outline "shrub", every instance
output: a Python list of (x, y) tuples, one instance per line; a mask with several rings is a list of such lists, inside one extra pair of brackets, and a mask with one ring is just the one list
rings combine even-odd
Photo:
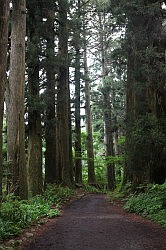
[(166, 191), (166, 183), (165, 183), (161, 185), (156, 184), (154, 185), (149, 185), (146, 190), (145, 193), (134, 194), (130, 195), (127, 199), (127, 201), (124, 207), (128, 211), (137, 213), (144, 216), (152, 219), (166, 226), (166, 199), (165, 195)]
[[(42, 217), (47, 217), (52, 218), (50, 217), (58, 216), (60, 212), (59, 208), (62, 204), (64, 202), (71, 197), (74, 193), (74, 191), (68, 188), (54, 186), (52, 185), (47, 188), (44, 196), (36, 196), (28, 200), (21, 200), (13, 195), (8, 195), (4, 200), (1, 207), (0, 216), (0, 239), (8, 238), (11, 236), (18, 235), (21, 231), (21, 229), (26, 227), (30, 225), (34, 222), (38, 220)], [(51, 208), (55, 204), (57, 208)]]

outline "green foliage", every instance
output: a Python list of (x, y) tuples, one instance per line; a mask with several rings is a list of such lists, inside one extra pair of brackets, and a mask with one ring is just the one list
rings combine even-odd
[(110, 4), (109, 0), (91, 0), (91, 3), (93, 3), (97, 9), (99, 11), (108, 10), (110, 5)]
[[(121, 168), (124, 161), (124, 157), (123, 155), (115, 156), (110, 156), (106, 158), (105, 156), (97, 155), (96, 154), (94, 161), (95, 165), (95, 169), (96, 181), (99, 185), (105, 185), (107, 184), (106, 171), (106, 164), (111, 163), (109, 164), (114, 164), (116, 165), (116, 169), (117, 171), (121, 171)], [(88, 170), (87, 165), (84, 165), (83, 168), (83, 179), (85, 183), (87, 182), (88, 178)], [(86, 158), (83, 158), (81, 159), (86, 160)]]
[[(27, 201), (23, 200), (20, 201), (18, 198), (13, 195), (8, 195), (4, 200), (1, 207), (0, 216), (0, 239), (8, 238), (11, 236), (20, 234), (21, 229), (26, 227), (30, 225), (34, 222), (39, 220), (42, 217), (48, 217), (50, 218), (59, 215), (60, 211), (59, 209), (63, 202), (67, 201), (74, 193), (74, 190), (67, 188), (50, 185), (45, 192), (44, 196), (36, 196), (31, 199)], [(52, 208), (52, 205), (56, 205), (56, 208)]]
[(124, 195), (124, 197), (128, 196), (132, 191), (132, 183), (131, 182), (127, 182), (124, 186), (123, 183), (120, 188), (120, 193), (121, 191)]
[(112, 193), (112, 191), (108, 193), (110, 200), (110, 201), (118, 199), (118, 200), (121, 199), (123, 200), (126, 197), (131, 193), (132, 185), (132, 184), (128, 182), (129, 183), (125, 183), (127, 184), (123, 186), (122, 182), (117, 182), (117, 184), (116, 188)]
[[(123, 153), (119, 155), (106, 157), (103, 155), (104, 150), (103, 141), (101, 141), (101, 136), (100, 132), (94, 132), (93, 135), (94, 156), (95, 171), (96, 181), (100, 186), (106, 187), (107, 184), (106, 167), (107, 164), (113, 164), (115, 165), (116, 175), (117, 182), (121, 182), (122, 178), (121, 174), (123, 171), (124, 159), (124, 155)], [(82, 158), (83, 172), (83, 182), (87, 184), (88, 178), (88, 170), (87, 163), (88, 157), (87, 159), (86, 138), (86, 133), (82, 131), (81, 139), (82, 137), (82, 155), (81, 160)], [(124, 151), (125, 137), (123, 136), (118, 140), (118, 145), (122, 153)]]
[(49, 185), (48, 185), (46, 190), (45, 193), (45, 199), (51, 203), (51, 204), (55, 204), (55, 203), (59, 205), (60, 205), (66, 201), (73, 195), (74, 195), (75, 191), (74, 190), (67, 187), (63, 188), (65, 187), (56, 186), (51, 184)]
[[(145, 169), (145, 167), (150, 168), (152, 164), (156, 165), (157, 168), (158, 164), (156, 161), (158, 159), (163, 147), (165, 147), (166, 143), (165, 133), (164, 132), (159, 122), (155, 116), (150, 114), (146, 114), (146, 115), (138, 117), (131, 129), (130, 134), (128, 138), (128, 147), (131, 149), (127, 153), (128, 160), (133, 169), (140, 168), (138, 169), (142, 168)], [(135, 161), (135, 160), (137, 159), (137, 165)]]
[[(94, 132), (93, 135), (94, 156), (95, 172), (96, 178), (96, 182), (100, 184), (106, 184), (106, 172), (103, 157), (101, 156), (103, 153), (103, 145), (101, 144), (100, 137), (101, 136), (99, 132)], [(82, 148), (82, 155), (81, 160), (82, 158), (83, 172), (83, 179), (84, 183), (87, 183), (88, 179), (88, 171), (87, 162), (88, 158), (87, 156), (86, 137), (86, 132), (84, 131), (83, 130), (81, 134)]]
[(124, 147), (126, 138), (124, 137), (126, 136), (121, 136), (118, 141), (118, 145), (122, 147)]
[(123, 162), (124, 160), (124, 159), (123, 155), (119, 155), (117, 156), (111, 156), (105, 157), (105, 159), (106, 163), (115, 164), (119, 164)]
[(165, 137), (163, 133), (162, 132), (162, 128), (161, 128), (159, 123), (155, 116), (150, 114), (147, 114), (147, 115), (139, 117), (135, 123), (133, 127), (132, 134), (132, 139), (134, 140), (135, 144), (140, 144), (142, 145), (143, 143), (150, 144), (154, 143), (154, 146), (159, 146), (163, 145), (164, 142), (165, 144)]
[(107, 184), (106, 173), (106, 169), (104, 163), (104, 159), (101, 157), (96, 157), (95, 160), (95, 167), (96, 181), (98, 184), (105, 185)]
[(124, 207), (127, 210), (131, 212), (135, 212), (136, 213), (152, 219), (166, 226), (166, 196), (165, 198), (166, 190), (166, 183), (165, 183), (161, 185), (156, 184), (154, 185), (148, 185), (147, 189), (144, 193), (134, 194), (130, 195), (127, 199), (127, 201)]
[(21, 229), (16, 225), (14, 223), (7, 220), (5, 220), (2, 218), (0, 218), (0, 240), (5, 238), (9, 238), (10, 236), (17, 235), (21, 232)]
[[(96, 186), (89, 185), (85, 185), (87, 186), (84, 186), (83, 190), (84, 190), (90, 193), (103, 193), (103, 191), (98, 188), (96, 184)], [(99, 186), (99, 185), (98, 184), (98, 186)]]

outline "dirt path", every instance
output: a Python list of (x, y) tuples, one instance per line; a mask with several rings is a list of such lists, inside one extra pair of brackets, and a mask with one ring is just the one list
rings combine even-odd
[(99, 195), (93, 194), (91, 195), (87, 195), (81, 199), (73, 202), (66, 207), (62, 216), (54, 220), (48, 225), (42, 227), (44, 228), (38, 237), (34, 237), (30, 243), (19, 248), (21, 250), (34, 250), (38, 249), (43, 250), (121, 250), (149, 250), (156, 249), (161, 250), (166, 249), (166, 231), (162, 229), (157, 225), (137, 215), (129, 214), (118, 207), (111, 205), (106, 199), (105, 195)]

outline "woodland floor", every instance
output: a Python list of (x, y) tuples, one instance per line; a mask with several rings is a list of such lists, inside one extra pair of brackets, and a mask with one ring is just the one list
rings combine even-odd
[(156, 249), (161, 250), (166, 249), (166, 231), (156, 224), (135, 214), (130, 214), (123, 210), (121, 206), (116, 204), (111, 204), (107, 199), (105, 195), (95, 194), (88, 194), (78, 200), (73, 201), (65, 207), (60, 217), (51, 220), (34, 232), (32, 237), (22, 243), (18, 249), (21, 250), (34, 250), (38, 249), (43, 250), (117, 250), (149, 250)]

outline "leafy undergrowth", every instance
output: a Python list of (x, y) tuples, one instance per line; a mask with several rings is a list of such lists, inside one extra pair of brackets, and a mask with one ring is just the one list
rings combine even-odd
[(151, 219), (159, 223), (165, 227), (166, 227), (166, 183), (165, 183), (161, 185), (154, 184), (156, 185), (148, 185), (148, 186), (144, 193), (132, 194), (128, 196), (127, 201), (124, 207), (127, 211), (136, 213), (143, 216)]
[(28, 227), (33, 223), (39, 221), (40, 218), (45, 217), (51, 218), (59, 215), (61, 206), (75, 194), (75, 191), (72, 189), (50, 185), (45, 192), (43, 196), (36, 196), (31, 199), (27, 200), (20, 200), (16, 197), (12, 195), (7, 196), (4, 200), (1, 207), (0, 216), (0, 239), (11, 238), (9, 237), (15, 236), (20, 234), (22, 229)]
[(82, 189), (82, 190), (87, 192), (90, 193), (96, 193), (100, 194), (101, 192), (101, 194), (107, 192), (103, 189), (102, 189), (96, 185), (97, 186), (89, 185), (85, 185)]

